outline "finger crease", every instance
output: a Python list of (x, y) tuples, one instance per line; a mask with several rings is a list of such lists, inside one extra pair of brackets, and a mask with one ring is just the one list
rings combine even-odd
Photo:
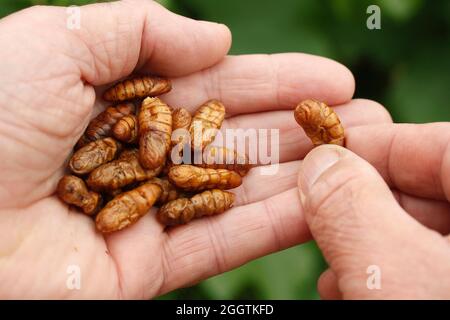
[(450, 139), (448, 139), (446, 145), (445, 144), (443, 155), (440, 160), (439, 170), (438, 177), (438, 182), (443, 193), (447, 201), (450, 201), (450, 190), (446, 190), (446, 187), (444, 183), (445, 175), (444, 169), (445, 169), (444, 165), (446, 164), (444, 160), (445, 160), (447, 154), (450, 154)]
[(165, 237), (162, 241), (161, 259), (162, 279), (161, 283), (157, 291), (157, 295), (160, 295), (164, 293), (164, 289), (169, 281), (169, 274), (172, 273), (173, 268), (172, 268), (169, 257), (167, 256), (171, 255), (170, 250), (171, 252), (170, 244), (171, 238), (172, 240), (170, 233), (165, 233)]
[(268, 199), (267, 199), (262, 202), (264, 206), (266, 214), (270, 222), (269, 225), (272, 231), (272, 232), (274, 239), (275, 246), (275, 251), (277, 251), (281, 249), (282, 248), (281, 235), (282, 232), (278, 230), (275, 226), (276, 225), (280, 225), (281, 228), (281, 226), (280, 219), (276, 219), (275, 217), (276, 215), (276, 211), (271, 204), (271, 202), (270, 198)]
[(270, 70), (271, 68), (272, 80), (273, 78), (272, 86), (273, 94), (275, 98), (276, 106), (281, 107), (280, 86), (279, 75), (278, 68), (279, 70), (278, 64), (276, 60), (273, 55), (268, 55)]
[(385, 166), (386, 173), (387, 179), (386, 183), (392, 186), (396, 186), (396, 184), (393, 172), (392, 165), (393, 161), (395, 161), (395, 157), (393, 155), (393, 151), (396, 143), (397, 135), (397, 131), (393, 129), (393, 134), (389, 143), (389, 145), (387, 149), (388, 150), (388, 154)]
[(217, 273), (223, 273), (226, 269), (226, 264), (224, 255), (220, 252), (226, 252), (227, 248), (224, 234), (223, 233), (222, 228), (214, 226), (218, 223), (216, 219), (207, 218), (207, 224), (208, 238), (210, 241), (212, 247)]

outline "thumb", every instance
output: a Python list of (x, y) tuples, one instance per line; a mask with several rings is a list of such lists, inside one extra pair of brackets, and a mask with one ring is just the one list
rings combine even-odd
[[(415, 273), (413, 269), (408, 273), (405, 269), (405, 260), (411, 261), (411, 252), (425, 246), (416, 239), (429, 237), (432, 233), (420, 225), (400, 207), (387, 185), (375, 169), (367, 162), (348, 150), (337, 146), (327, 145), (315, 149), (309, 153), (302, 163), (299, 175), (300, 196), (308, 224), (312, 234), (337, 278), (338, 286), (345, 298), (383, 297), (396, 296), (402, 289), (398, 286), (399, 278), (409, 282), (405, 277), (414, 277)], [(386, 280), (382, 288), (376, 277), (371, 279), (371, 275), (396, 280), (392, 281)]]

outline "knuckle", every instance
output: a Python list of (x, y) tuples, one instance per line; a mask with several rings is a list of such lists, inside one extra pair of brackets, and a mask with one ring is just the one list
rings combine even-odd
[(367, 107), (371, 108), (374, 110), (374, 114), (372, 118), (372, 123), (392, 123), (393, 121), (392, 117), (391, 116), (387, 109), (383, 105), (376, 101), (367, 99), (354, 99), (357, 100), (363, 104)]
[(47, 12), (46, 6), (42, 5), (35, 5), (31, 6), (22, 10), (22, 13), (25, 14), (37, 14), (45, 12)]
[(29, 24), (40, 24), (46, 21), (48, 18), (57, 16), (63, 12), (63, 8), (44, 6), (46, 5), (35, 5), (24, 9), (19, 12), (17, 16), (19, 18), (26, 18)]

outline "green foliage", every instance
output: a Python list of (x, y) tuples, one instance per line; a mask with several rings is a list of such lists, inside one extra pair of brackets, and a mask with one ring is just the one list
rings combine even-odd
[[(425, 122), (450, 120), (450, 12), (450, 1), (444, 0), (277, 0), (160, 0), (163, 5), (179, 13), (193, 18), (226, 23), (234, 33), (231, 54), (289, 52), (298, 51), (326, 56), (344, 63), (352, 70), (357, 81), (356, 97), (375, 99), (387, 106), (397, 122)], [(241, 298), (288, 299), (301, 298), (314, 299), (318, 297), (315, 287), (318, 276), (326, 266), (314, 243), (299, 246), (259, 259), (237, 269), (203, 282), (192, 288), (182, 289), (166, 295), (161, 299), (176, 298)], [(79, 5), (96, 1), (82, 0), (0, 0), (0, 17), (34, 4), (68, 5)], [(367, 7), (375, 3), (381, 7), (381, 30), (370, 30), (366, 29)]]

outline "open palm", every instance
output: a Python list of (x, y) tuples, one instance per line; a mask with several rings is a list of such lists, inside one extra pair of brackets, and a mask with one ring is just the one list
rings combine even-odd
[[(299, 160), (310, 150), (310, 144), (294, 121), (291, 110), (299, 100), (313, 97), (334, 105), (346, 127), (391, 121), (382, 107), (370, 101), (351, 100), (354, 88), (353, 77), (345, 67), (327, 59), (301, 54), (258, 55), (225, 57), (231, 42), (229, 30), (223, 25), (196, 21), (178, 16), (149, 1), (124, 1), (113, 3), (81, 7), (81, 29), (70, 30), (66, 26), (67, 15), (64, 8), (48, 7), (34, 7), (8, 17), (0, 21), (0, 37), (2, 41), (0, 83), (0, 173), (0, 297), (24, 298), (149, 298), (234, 268), (254, 258), (307, 241), (310, 237), (298, 198), (296, 183)], [(238, 189), (236, 206), (225, 214), (200, 220), (165, 232), (152, 212), (128, 229), (106, 236), (96, 232), (93, 220), (71, 209), (54, 195), (56, 184), (64, 171), (65, 163), (74, 145), (94, 113), (105, 106), (95, 99), (102, 86), (137, 71), (162, 75), (173, 79), (173, 91), (162, 98), (172, 106), (183, 106), (191, 110), (208, 99), (217, 98), (225, 104), (228, 113), (224, 128), (280, 128), (280, 166), (276, 175), (261, 176), (258, 168), (252, 170)], [(70, 290), (66, 284), (69, 267), (76, 265), (82, 273), (80, 290)]]

